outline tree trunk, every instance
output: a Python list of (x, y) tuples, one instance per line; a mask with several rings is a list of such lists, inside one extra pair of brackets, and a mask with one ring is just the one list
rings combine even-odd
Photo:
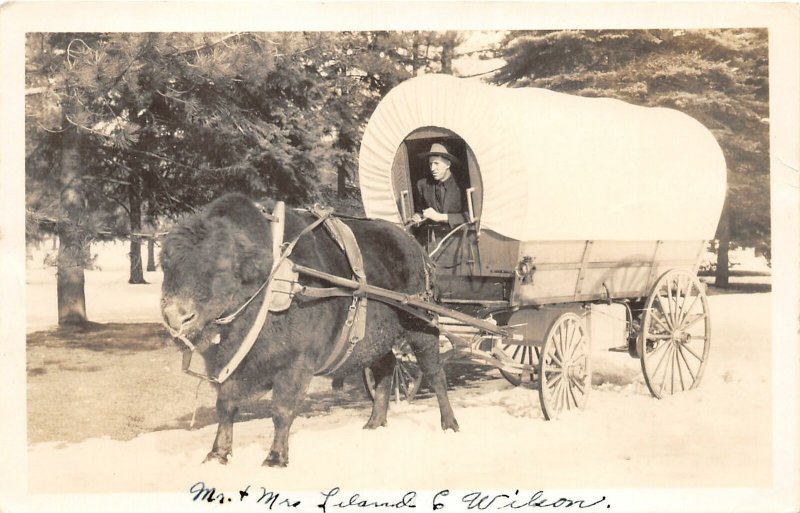
[(57, 289), (58, 325), (76, 325), (83, 324), (87, 321), (84, 289), (85, 281), (84, 273), (85, 257), (88, 253), (87, 242), (80, 228), (80, 219), (84, 211), (83, 196), (80, 187), (81, 172), (80, 157), (80, 136), (76, 128), (71, 127), (62, 134), (62, 152), (60, 182), (61, 189), (60, 198), (61, 207), (67, 218), (58, 224), (59, 243), (57, 261)]
[(456, 34), (448, 32), (445, 36), (442, 47), (441, 62), (441, 72), (447, 74), (452, 74), (452, 63), (454, 52)]
[(147, 283), (144, 278), (141, 251), (141, 237), (137, 234), (141, 232), (142, 222), (141, 177), (137, 171), (132, 171), (129, 177), (129, 183), (128, 190), (129, 194), (130, 222), (130, 229), (131, 233), (130, 244), (130, 271), (129, 284), (143, 284)]
[(155, 260), (155, 241), (153, 237), (147, 238), (147, 271), (152, 272), (156, 271)]
[(719, 243), (717, 249), (717, 264), (715, 276), (715, 286), (723, 288), (729, 286), (729, 257), (728, 253), (730, 244), (730, 224), (727, 213), (724, 209), (720, 222), (719, 231)]
[(417, 76), (419, 68), (419, 34), (415, 31), (413, 35), (412, 46), (412, 76)]
[(338, 165), (337, 174), (337, 195), (339, 199), (345, 198), (346, 194), (346, 186), (347, 170), (345, 164)]

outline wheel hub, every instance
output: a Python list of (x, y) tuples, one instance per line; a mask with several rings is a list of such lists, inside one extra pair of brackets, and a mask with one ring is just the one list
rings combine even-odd
[(685, 344), (689, 342), (691, 335), (681, 330), (676, 330), (672, 335), (672, 342), (681, 344)]
[(584, 379), (585, 375), (584, 368), (580, 365), (567, 365), (564, 369), (564, 373), (567, 378), (572, 378), (580, 380)]

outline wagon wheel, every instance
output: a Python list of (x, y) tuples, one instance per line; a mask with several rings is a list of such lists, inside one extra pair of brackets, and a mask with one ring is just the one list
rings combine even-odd
[(710, 319), (707, 298), (703, 286), (693, 274), (683, 270), (670, 270), (659, 279), (649, 297), (644, 311), (641, 330), (637, 342), (637, 352), (640, 358), (645, 381), (652, 395), (658, 398), (694, 388), (699, 384), (706, 364), (710, 346)]
[[(514, 362), (535, 367), (539, 365), (540, 352), (539, 348), (533, 346), (512, 344), (503, 342), (497, 346)], [(523, 382), (531, 382), (535, 381), (535, 373), (516, 373), (501, 369), (500, 373), (506, 380), (514, 386), (518, 386)]]
[[(395, 355), (396, 362), (391, 380), (391, 386), (390, 391), (391, 395), (398, 403), (402, 400), (409, 402), (413, 400), (420, 386), (422, 379), (422, 372), (410, 347), (407, 343), (403, 343), (399, 348), (392, 348)], [(373, 373), (371, 369), (367, 367), (363, 370), (362, 377), (365, 389), (370, 398), (374, 400), (375, 388), (375, 381)]]
[(547, 420), (555, 419), (560, 413), (566, 410), (582, 409), (585, 405), (591, 386), (591, 374), (589, 342), (583, 320), (574, 313), (568, 312), (559, 316), (547, 332), (539, 366), (539, 394), (542, 411)]

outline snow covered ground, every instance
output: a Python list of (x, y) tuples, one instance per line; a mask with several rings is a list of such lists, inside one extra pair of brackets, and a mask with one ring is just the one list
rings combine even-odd
[[(772, 481), (772, 430), (770, 312), (771, 293), (718, 295), (710, 297), (713, 325), (712, 354), (700, 389), (660, 401), (652, 399), (644, 386), (638, 362), (622, 354), (596, 350), (613, 344), (595, 340), (593, 388), (587, 410), (549, 422), (543, 420), (535, 390), (513, 387), (501, 378), (479, 382), (477, 387), (450, 390), (451, 400), (462, 431), (442, 433), (435, 399), (422, 399), (411, 404), (392, 404), (388, 427), (371, 432), (360, 429), (369, 414), (366, 407), (334, 408), (328, 413), (298, 418), (292, 429), (288, 469), (261, 468), (273, 431), (271, 419), (241, 420), (234, 428), (234, 457), (228, 466), (200, 463), (211, 447), (216, 425), (193, 431), (179, 429), (148, 433), (126, 442), (98, 438), (75, 443), (52, 442), (30, 445), (28, 473), (31, 493), (95, 492), (184, 492), (198, 480), (232, 493), (249, 483), (282, 491), (328, 489), (336, 485), (353, 490), (474, 488), (519, 489), (754, 487), (769, 487)], [(87, 271), (87, 308), (93, 321), (158, 321), (159, 273), (148, 273), (149, 285), (128, 286), (126, 271), (106, 265), (104, 271)], [(27, 290), (28, 332), (55, 325), (54, 269), (29, 266)], [(312, 390), (329, 390), (330, 380), (319, 378), (312, 383)]]

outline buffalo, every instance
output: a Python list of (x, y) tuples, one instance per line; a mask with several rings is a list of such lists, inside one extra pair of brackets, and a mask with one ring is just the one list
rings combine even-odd
[[(259, 300), (253, 301), (228, 325), (213, 322), (237, 309), (255, 294), (268, 277), (273, 263), (271, 234), (272, 224), (263, 214), (262, 209), (272, 211), (275, 201), (269, 200), (257, 205), (240, 194), (227, 194), (208, 205), (204, 211), (184, 220), (164, 238), (160, 260), (164, 274), (161, 305), (163, 320), (170, 329), (189, 340), (213, 377), (226, 365), (253, 324), (259, 308)], [(233, 424), (240, 404), (272, 390), (273, 441), (264, 466), (287, 466), (289, 432), (313, 375), (322, 361), (327, 359), (347, 317), (351, 297), (329, 297), (310, 300), (294, 299), (286, 311), (271, 312), (249, 353), (228, 379), (216, 384), (218, 427), (213, 446), (205, 461), (227, 462), (232, 453)], [(356, 344), (348, 360), (330, 376), (336, 379), (370, 366), (377, 382), (371, 414), (364, 428), (373, 429), (386, 425), (392, 373), (395, 363), (392, 347), (404, 340), (410, 344), (422, 370), (438, 400), (442, 429), (459, 430), (447, 395), (445, 376), (438, 352), (438, 331), (432, 324), (402, 308), (369, 299), (367, 309), (365, 337)], [(426, 293), (426, 257), (420, 245), (402, 229), (385, 221), (346, 219), (361, 249), (368, 284), (408, 294)], [(345, 254), (325, 229), (319, 227), (299, 238), (290, 259), (297, 264), (349, 279), (352, 273)], [(290, 241), (317, 218), (311, 212), (286, 209), (284, 240)], [(330, 288), (330, 284), (300, 274), (299, 285)]]

